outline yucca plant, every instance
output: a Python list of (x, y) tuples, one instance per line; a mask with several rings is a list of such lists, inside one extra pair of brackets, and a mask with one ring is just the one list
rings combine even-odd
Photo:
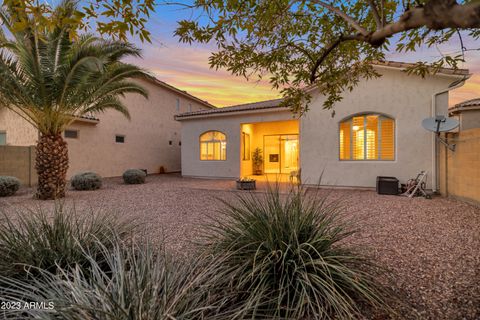
[[(190, 263), (173, 259), (164, 250), (143, 244), (130, 243), (126, 245), (115, 241), (111, 251), (111, 245), (104, 247), (101, 260), (106, 262), (110, 271), (105, 273), (103, 265), (98, 263), (98, 257), (86, 253), (89, 263), (87, 276), (82, 268), (62, 269), (62, 274), (41, 271), (42, 276), (27, 282), (0, 276), (0, 286), (7, 287), (0, 299), (22, 304), (32, 301), (42, 301), (53, 304), (54, 310), (48, 308), (24, 310), (24, 317), (30, 319), (45, 319), (82, 320), (86, 319), (109, 320), (117, 320), (220, 319), (231, 319), (220, 311), (227, 300), (222, 292), (217, 297), (210, 293), (209, 282), (218, 283), (219, 281), (215, 266), (222, 262), (199, 257)], [(18, 319), (19, 315), (18, 309), (5, 312), (5, 318)]]
[(30, 280), (38, 276), (38, 270), (41, 269), (55, 274), (59, 269), (77, 266), (83, 270), (89, 263), (89, 259), (85, 255), (85, 251), (92, 257), (97, 256), (101, 258), (101, 252), (106, 245), (98, 245), (112, 243), (113, 239), (125, 240), (131, 237), (134, 227), (131, 221), (119, 219), (112, 215), (102, 211), (96, 212), (91, 211), (77, 212), (74, 207), (68, 208), (58, 202), (52, 211), (47, 211), (39, 207), (34, 210), (25, 209), (17, 212), (16, 216), (4, 214), (0, 226), (0, 275), (14, 279), (23, 279)]
[(351, 226), (347, 220), (341, 217), (341, 205), (337, 202), (330, 202), (321, 196), (307, 196), (305, 190), (301, 187), (293, 189), (288, 195), (281, 195), (278, 186), (270, 188), (266, 195), (252, 194), (241, 194), (235, 203), (223, 201), (225, 208), (210, 226), (206, 236), (207, 251), (226, 260), (218, 266), (223, 279), (231, 279), (227, 286), (223, 288), (223, 292), (232, 292), (236, 299), (230, 303), (236, 306), (232, 318), (242, 319), (246, 317), (253, 319), (281, 318), (286, 319), (353, 319), (362, 312), (359, 305), (382, 309), (388, 309), (384, 301), (383, 291), (375, 280), (370, 261), (348, 245), (347, 240), (353, 233)]
[(46, 25), (37, 21), (35, 16), (17, 6), (11, 1), (3, 2), (0, 8), (0, 22), (2, 26), (0, 33), (0, 108), (8, 108), (39, 130), (39, 137), (36, 150), (35, 168), (38, 174), (38, 184), (36, 197), (40, 199), (53, 199), (63, 197), (65, 193), (66, 177), (68, 166), (68, 154), (67, 145), (62, 136), (63, 130), (79, 117), (104, 111), (110, 109), (116, 110), (129, 117), (128, 110), (119, 98), (127, 93), (137, 93), (147, 97), (146, 90), (130, 79), (143, 78), (147, 75), (136, 66), (120, 62), (122, 58), (130, 56), (140, 56), (140, 50), (131, 44), (115, 41), (107, 41), (89, 34), (82, 35), (75, 39), (71, 39), (77, 25), (73, 23), (77, 1), (66, 0), (53, 10), (48, 19), (52, 24)]

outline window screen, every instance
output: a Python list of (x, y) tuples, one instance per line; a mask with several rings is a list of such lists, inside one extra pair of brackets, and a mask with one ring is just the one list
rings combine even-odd
[(118, 143), (124, 143), (125, 141), (125, 136), (121, 135), (116, 135), (115, 138), (115, 142)]
[(77, 139), (78, 137), (78, 131), (76, 130), (65, 130), (64, 133), (65, 138), (73, 139)]

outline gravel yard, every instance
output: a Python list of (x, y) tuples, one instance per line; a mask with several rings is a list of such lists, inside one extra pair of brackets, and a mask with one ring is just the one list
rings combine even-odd
[[(319, 194), (329, 194), (330, 199), (341, 199), (348, 216), (355, 220), (359, 231), (350, 241), (367, 247), (369, 252), (386, 271), (381, 281), (392, 286), (405, 303), (395, 307), (399, 312), (399, 318), (410, 319), (480, 319), (480, 208), (454, 200), (437, 197), (432, 200), (420, 198), (410, 199), (397, 196), (380, 196), (372, 191), (344, 190), (320, 190)], [(164, 240), (168, 248), (179, 255), (194, 252), (194, 243), (199, 236), (198, 226), (208, 220), (208, 216), (216, 215), (220, 205), (215, 197), (227, 200), (235, 200), (235, 182), (226, 180), (202, 180), (181, 178), (177, 175), (149, 176), (145, 185), (124, 185), (119, 178), (105, 179), (103, 189), (96, 191), (68, 191), (66, 201), (68, 205), (74, 203), (78, 211), (99, 207), (120, 217), (128, 217), (141, 225), (140, 230), (158, 240)], [(12, 197), (0, 199), (0, 210), (12, 215), (16, 209), (54, 206), (52, 202), (40, 202), (32, 199), (33, 190), (25, 188)]]

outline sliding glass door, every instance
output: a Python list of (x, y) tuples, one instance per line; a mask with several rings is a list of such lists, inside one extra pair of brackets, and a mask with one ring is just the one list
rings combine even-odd
[(276, 173), (289, 174), (290, 172), (298, 170), (299, 154), (299, 146), (298, 135), (266, 135), (264, 138), (264, 173)]

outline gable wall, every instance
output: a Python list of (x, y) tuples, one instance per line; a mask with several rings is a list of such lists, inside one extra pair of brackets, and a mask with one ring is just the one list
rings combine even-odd
[[(422, 128), (421, 121), (425, 118), (431, 116), (431, 103), (433, 94), (446, 88), (455, 78), (438, 76), (423, 78), (416, 76), (409, 76), (401, 70), (379, 69), (383, 76), (379, 78), (368, 80), (362, 80), (354, 90), (344, 94), (344, 99), (335, 105), (335, 116), (331, 118), (331, 111), (323, 109), (324, 96), (318, 94), (314, 96), (309, 111), (301, 121), (301, 155), (302, 181), (309, 184), (318, 184), (321, 176), (320, 185), (328, 185), (362, 187), (375, 187), (377, 176), (396, 176), (402, 182), (406, 182), (410, 178), (414, 177), (422, 170), (427, 170), (429, 175), (428, 187), (431, 187), (432, 167), (432, 155), (433, 135)], [(396, 157), (394, 161), (339, 161), (339, 122), (345, 118), (357, 113), (376, 112), (385, 114), (395, 119), (396, 135)], [(447, 115), (448, 103), (448, 94), (442, 94), (436, 98), (437, 102), (437, 114)]]

